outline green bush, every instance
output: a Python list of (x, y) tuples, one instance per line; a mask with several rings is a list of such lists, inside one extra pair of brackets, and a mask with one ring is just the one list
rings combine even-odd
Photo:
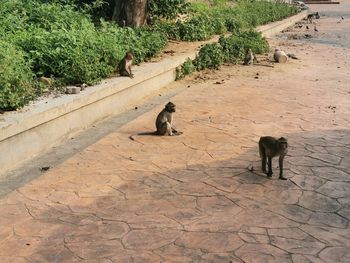
[(238, 2), (237, 11), (241, 16), (241, 18), (245, 21), (251, 26), (253, 27), (282, 19), (297, 13), (298, 11), (296, 7), (283, 3), (265, 1), (251, 0), (242, 0)]
[(262, 37), (261, 34), (253, 30), (249, 30), (247, 31), (243, 31), (236, 35), (232, 35), (228, 37), (220, 36), (219, 43), (209, 44), (205, 44), (200, 50), (198, 54), (194, 60), (187, 59), (181, 67), (181, 69), (177, 71), (177, 80), (193, 72), (195, 69), (199, 71), (207, 68), (212, 69), (218, 69), (224, 62), (229, 63), (236, 63), (242, 60), (245, 56), (248, 49), (250, 47), (255, 54), (260, 54), (268, 51), (269, 46), (265, 38)]
[[(211, 0), (208, 4), (200, 3), (191, 3), (188, 7), (184, 0), (153, 0), (149, 2), (152, 16), (157, 17), (153, 26), (134, 29), (128, 28), (121, 28), (100, 19), (96, 14), (106, 14), (111, 11), (105, 10), (113, 0), (1, 0), (0, 4), (1, 73), (0, 80), (0, 109), (13, 109), (20, 107), (40, 93), (43, 86), (34, 80), (40, 76), (53, 77), (62, 84), (95, 83), (101, 79), (111, 75), (115, 71), (118, 64), (127, 51), (132, 51), (135, 56), (135, 62), (139, 63), (155, 55), (165, 47), (168, 39), (172, 39), (189, 41), (209, 39), (213, 34), (234, 33), (231, 38), (221, 38), (220, 44), (205, 45), (194, 62), (187, 61), (182, 68), (182, 74), (187, 74), (195, 69), (212, 68), (218, 68), (223, 61), (233, 62), (241, 59), (247, 46), (251, 47), (256, 54), (266, 49), (261, 39), (248, 30), (251, 27), (280, 19), (295, 13), (296, 9), (283, 4), (259, 1), (239, 1), (237, 6), (233, 8), (228, 0)], [(183, 22), (174, 19), (178, 12), (188, 12), (188, 19)]]
[(213, 43), (215, 44), (205, 44), (200, 50), (198, 56), (194, 59), (193, 63), (197, 70), (202, 70), (206, 68), (213, 69), (218, 69), (221, 64), (223, 63), (224, 59), (224, 54), (222, 46), (217, 43)]
[(222, 47), (225, 54), (225, 62), (230, 63), (236, 63), (244, 58), (249, 47), (256, 54), (261, 54), (268, 51), (269, 48), (268, 43), (261, 35), (261, 33), (253, 30), (245, 31), (237, 35), (232, 35), (228, 37), (220, 37), (219, 43)]
[(182, 64), (180, 68), (177, 68), (176, 73), (176, 80), (180, 79), (187, 75), (189, 75), (195, 70), (195, 66), (193, 64), (192, 60), (189, 58), (187, 58), (185, 62)]
[(170, 19), (174, 19), (178, 13), (182, 13), (186, 11), (186, 7), (189, 5), (184, 1), (186, 0), (151, 0), (149, 1), (148, 2), (148, 9), (150, 13), (150, 16), (161, 17)]
[(0, 40), (0, 109), (7, 110), (12, 110), (22, 106), (35, 96), (35, 91), (32, 87), (32, 75), (29, 63), (25, 59), (23, 51), (18, 50), (11, 44)]

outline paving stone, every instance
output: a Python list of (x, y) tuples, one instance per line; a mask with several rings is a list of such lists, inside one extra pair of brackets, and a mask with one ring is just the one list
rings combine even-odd
[(332, 213), (313, 213), (308, 223), (312, 225), (324, 226), (328, 226), (338, 228), (345, 228), (348, 226), (349, 222), (344, 218), (336, 214)]
[(302, 263), (324, 263), (324, 261), (319, 258), (315, 256), (309, 255), (303, 255), (293, 254), (292, 257), (293, 262)]
[(246, 243), (254, 243), (265, 244), (269, 244), (270, 242), (270, 238), (266, 235), (257, 234), (247, 233), (238, 233), (239, 237)]
[[(309, 219), (311, 216), (312, 212), (299, 205), (272, 205), (274, 206), (270, 206), (266, 209), (273, 212), (278, 215), (282, 216), (287, 220), (292, 221), (297, 224), (300, 223), (306, 223)], [(276, 225), (272, 225), (273, 228)]]
[(176, 263), (185, 263), (198, 262), (202, 262), (202, 255), (204, 254), (201, 249), (194, 249), (183, 246), (179, 246), (175, 244), (169, 244), (158, 249), (154, 251), (162, 257), (167, 259), (169, 259), (161, 262)]
[(302, 196), (299, 201), (299, 205), (313, 211), (324, 212), (334, 212), (341, 208), (340, 204), (334, 199), (325, 196), (311, 191), (304, 191), (303, 195)]
[(194, 196), (207, 196), (211, 195), (215, 196), (218, 191), (220, 194), (220, 191), (216, 189), (217, 188), (204, 184), (206, 183), (198, 182), (189, 182), (191, 183), (182, 184), (175, 187), (174, 189), (178, 194)]
[(311, 157), (322, 161), (331, 164), (336, 165), (340, 163), (341, 159), (340, 157), (336, 156), (331, 154), (325, 153), (316, 152), (309, 155)]
[(318, 187), (317, 192), (321, 193), (327, 196), (334, 198), (338, 198), (345, 197), (350, 195), (350, 182), (339, 182), (329, 181), (327, 182), (319, 188)]
[(342, 229), (329, 227), (319, 226), (303, 225), (299, 227), (301, 229), (307, 233), (314, 237), (320, 241), (328, 245), (328, 246), (332, 245), (333, 246), (342, 246), (347, 247), (349, 243), (350, 230), (348, 229)]
[(316, 175), (322, 178), (333, 181), (348, 182), (350, 182), (350, 176), (349, 174), (345, 172), (340, 170), (333, 167), (316, 167), (312, 168), (312, 170), (315, 174)]
[(326, 262), (350, 262), (350, 253), (349, 246), (345, 247), (329, 247), (323, 250), (320, 254), (320, 258)]
[(348, 152), (347, 156), (344, 156), (344, 158), (342, 158), (340, 165), (340, 166), (349, 168), (350, 166), (350, 156), (348, 156), (349, 154)]
[(160, 263), (164, 261), (157, 255), (156, 255), (153, 253), (142, 252), (132, 251), (132, 253), (130, 252), (131, 255), (120, 255), (110, 258), (112, 259), (107, 262), (110, 263), (112, 260), (112, 262), (123, 263)]
[(119, 240), (102, 240), (98, 241), (88, 241), (73, 243), (66, 244), (66, 246), (75, 255), (80, 258), (85, 259), (92, 259), (90, 260), (98, 259), (102, 259), (114, 256), (114, 255), (123, 253), (124, 249), (123, 246)]
[(272, 236), (279, 237), (283, 237), (291, 239), (299, 240), (303, 240), (309, 237), (306, 233), (297, 228), (271, 228), (267, 230), (269, 235)]
[(325, 247), (326, 245), (309, 236), (302, 240), (298, 239), (287, 238), (274, 236), (271, 236), (271, 244), (282, 249), (282, 250), (287, 251), (293, 254), (304, 254), (317, 255), (319, 251)]
[(236, 179), (232, 178), (213, 177), (209, 178), (204, 180), (205, 183), (214, 187), (223, 192), (224, 195), (226, 191), (231, 193), (235, 191), (240, 185), (240, 184)]
[(347, 208), (344, 208), (338, 211), (338, 213), (349, 221), (350, 221), (350, 207), (345, 207)]
[(255, 234), (265, 235), (267, 234), (267, 230), (264, 228), (259, 227), (255, 227), (244, 225), (242, 225), (240, 229), (240, 232), (244, 233), (248, 233)]
[(129, 228), (127, 224), (122, 222), (100, 221), (95, 222), (79, 226), (65, 236), (65, 243), (84, 242), (102, 240), (111, 240), (119, 238), (122, 238), (125, 234), (129, 232)]
[(11, 237), (7, 239), (0, 243), (0, 257), (9, 257), (13, 256), (20, 257), (25, 257), (31, 255), (33, 252), (33, 250), (39, 248), (41, 244), (41, 239), (37, 237), (29, 237), (11, 236)]
[(242, 212), (235, 217), (235, 220), (249, 226), (262, 227), (267, 228), (271, 227), (275, 228), (290, 227), (295, 227), (299, 225), (299, 224), (284, 217), (266, 210), (260, 209), (249, 209), (251, 210), (246, 210)]
[(29, 263), (31, 262), (23, 257), (11, 256), (8, 257), (0, 256), (0, 262), (5, 263), (12, 263), (16, 262), (17, 263)]
[(267, 198), (273, 203), (286, 204), (294, 204), (298, 203), (298, 201), (301, 195), (302, 195), (302, 191), (300, 190), (282, 190), (278, 189), (276, 190), (272, 190), (266, 193), (265, 196)]
[(142, 215), (138, 216), (134, 216), (130, 217), (127, 221), (128, 225), (133, 229), (142, 229), (161, 228), (167, 228), (182, 229), (182, 228), (181, 224), (180, 224), (174, 220), (173, 220), (162, 215)]
[(183, 225), (186, 225), (203, 218), (208, 217), (208, 215), (196, 209), (181, 208), (183, 209), (178, 209), (171, 211), (165, 213), (166, 216), (178, 222)]
[(316, 190), (326, 182), (327, 181), (323, 179), (313, 175), (294, 175), (290, 180), (296, 184), (302, 189), (305, 190)]
[(297, 166), (314, 167), (322, 167), (328, 165), (328, 163), (318, 159), (312, 158), (309, 156), (305, 156), (303, 157), (290, 157), (288, 158), (288, 162), (292, 164)]
[(326, 147), (327, 152), (334, 155), (342, 157), (348, 156), (349, 154), (349, 149), (345, 147), (337, 146), (328, 146), (330, 147)]
[(185, 226), (185, 230), (190, 231), (222, 232), (237, 232), (243, 224), (239, 221), (235, 220), (235, 216), (228, 214), (224, 213), (220, 213), (220, 214), (205, 217), (201, 219), (199, 219), (192, 223), (190, 223)]
[(205, 212), (207, 214), (211, 215), (222, 212), (224, 210), (227, 215), (233, 216), (237, 214), (242, 211), (242, 208), (241, 208), (235, 204), (229, 199), (223, 196), (211, 196), (209, 197), (198, 197), (197, 202), (197, 208), (201, 211)]
[(156, 249), (173, 242), (180, 236), (181, 232), (177, 230), (164, 228), (162, 229), (152, 229), (132, 230), (125, 236), (124, 236), (122, 240), (124, 245), (127, 249), (150, 250)]
[(39, 250), (26, 258), (30, 260), (30, 262), (73, 262), (71, 263), (80, 262), (82, 260), (77, 257), (70, 251), (62, 245), (58, 245), (60, 246), (49, 246), (44, 249)]
[(242, 263), (242, 261), (234, 255), (229, 253), (211, 253), (204, 255), (202, 258), (203, 263), (205, 262), (226, 263)]
[(277, 262), (275, 263), (281, 262), (292, 263), (291, 257), (290, 257), (289, 253), (286, 252), (282, 250), (271, 245), (265, 244), (245, 244), (236, 251), (235, 254), (245, 262), (257, 263), (262, 262)]
[(200, 249), (207, 252), (228, 252), (233, 251), (245, 243), (241, 240), (236, 233), (220, 233), (198, 232), (185, 232), (180, 238), (176, 240), (175, 244), (179, 246), (183, 246), (189, 248)]

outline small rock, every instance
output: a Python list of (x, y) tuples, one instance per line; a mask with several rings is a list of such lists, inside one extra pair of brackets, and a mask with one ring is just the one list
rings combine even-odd
[(66, 90), (66, 94), (76, 94), (80, 93), (81, 88), (79, 87), (67, 87)]

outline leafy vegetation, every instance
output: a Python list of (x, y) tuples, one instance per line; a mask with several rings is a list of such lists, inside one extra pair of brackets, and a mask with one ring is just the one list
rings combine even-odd
[[(218, 68), (220, 64), (241, 58), (247, 43), (256, 51), (262, 48), (261, 43), (254, 47), (256, 36), (248, 29), (254, 26), (277, 20), (295, 13), (295, 9), (284, 4), (255, 1), (241, 1), (233, 8), (230, 0), (211, 0), (210, 4), (196, 3), (186, 4), (185, 0), (149, 0), (149, 7), (152, 25), (135, 29), (117, 26), (113, 23), (104, 21), (110, 11), (111, 0), (1, 0), (0, 6), (0, 109), (9, 110), (19, 108), (42, 93), (45, 87), (36, 80), (41, 77), (52, 77), (62, 85), (83, 83), (92, 84), (114, 73), (119, 62), (127, 51), (132, 51), (135, 56), (135, 63), (139, 63), (155, 55), (165, 47), (168, 39), (191, 41), (208, 39), (214, 34), (233, 33), (232, 38), (221, 38), (219, 44), (205, 45), (197, 58), (193, 61), (187, 61), (181, 70), (182, 74), (188, 74), (192, 71), (207, 67), (212, 68)], [(180, 13), (187, 13), (182, 20), (176, 16)]]
[(198, 54), (194, 60), (188, 59), (185, 62), (177, 72), (177, 80), (187, 75), (191, 74), (195, 70), (199, 71), (207, 68), (212, 69), (217, 69), (224, 63), (237, 63), (242, 60), (245, 56), (249, 47), (256, 54), (261, 54), (268, 51), (269, 47), (267, 41), (261, 35), (261, 34), (253, 30), (247, 30), (240, 33), (236, 35), (232, 35), (227, 37), (221, 36), (218, 43), (208, 44), (204, 45), (200, 50)]

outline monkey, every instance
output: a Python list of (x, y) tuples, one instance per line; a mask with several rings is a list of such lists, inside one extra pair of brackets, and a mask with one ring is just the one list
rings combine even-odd
[(173, 102), (168, 102), (165, 106), (163, 110), (157, 115), (155, 126), (156, 124), (156, 134), (159, 135), (167, 135), (171, 136), (175, 135), (179, 133), (173, 124), (173, 112), (174, 114), (176, 110), (176, 106)]
[[(136, 134), (138, 135), (157, 135), (162, 136), (167, 135), (172, 136), (177, 135), (181, 135), (182, 133), (183, 132), (177, 130), (173, 123), (173, 114), (176, 110), (176, 106), (173, 102), (168, 102), (163, 109), (158, 115), (155, 122), (156, 130), (155, 132), (146, 132)], [(135, 141), (134, 135), (130, 135), (128, 139)]]
[(312, 24), (312, 20), (313, 20), (314, 13), (310, 13), (312, 14), (308, 14), (306, 18), (307, 18), (307, 23), (308, 23)]
[(316, 12), (314, 13), (315, 19), (320, 19), (320, 16), (318, 12)]
[(257, 58), (256, 57), (252, 51), (250, 47), (247, 51), (247, 53), (244, 60), (244, 65), (253, 65), (254, 62), (258, 62)]
[(131, 70), (132, 65), (134, 56), (133, 55), (131, 52), (128, 52), (123, 59), (119, 62), (118, 67), (120, 75), (121, 76), (126, 76), (131, 78), (135, 77), (134, 76)]
[[(273, 172), (272, 171), (272, 158), (279, 156), (279, 167), (280, 171), (279, 175), (279, 179), (283, 180), (287, 180), (287, 178), (283, 177), (283, 161), (288, 151), (288, 143), (286, 138), (282, 137), (278, 139), (273, 137), (267, 136), (263, 137), (261, 137), (258, 144), (259, 144), (259, 154), (261, 158), (262, 166), (262, 171), (267, 174), (268, 177), (272, 177)], [(266, 173), (266, 161), (268, 161), (268, 170)]]

